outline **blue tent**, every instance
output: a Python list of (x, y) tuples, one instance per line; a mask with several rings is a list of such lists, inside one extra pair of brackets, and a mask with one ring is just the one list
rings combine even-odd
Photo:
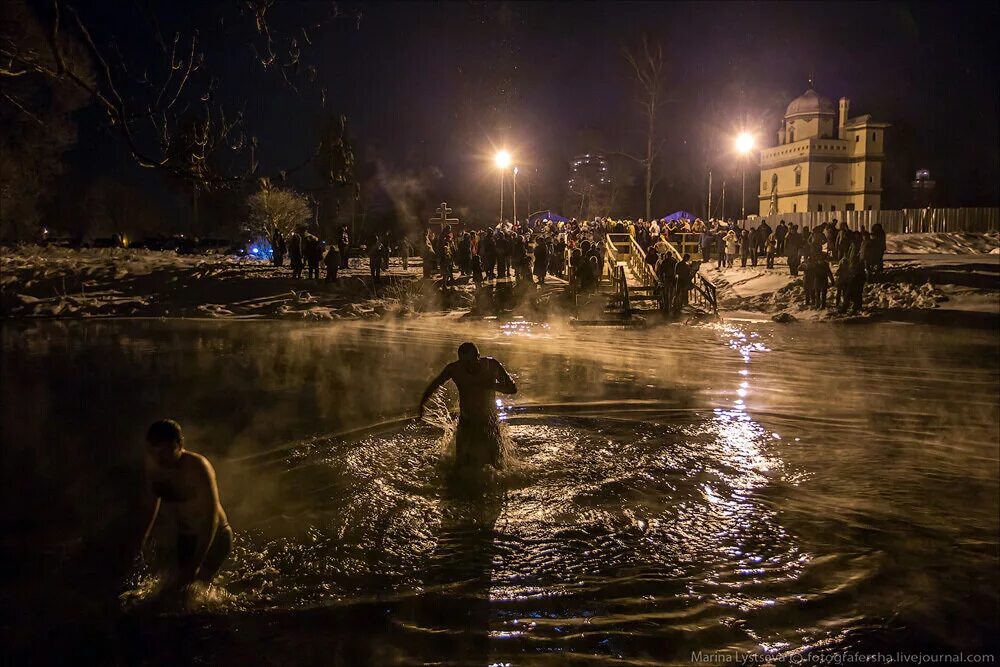
[(539, 220), (543, 220), (547, 219), (556, 222), (569, 222), (569, 219), (555, 214), (550, 210), (540, 211), (530, 214), (527, 220), (531, 223), (534, 223)]
[(663, 222), (670, 222), (681, 219), (687, 219), (692, 221), (696, 219), (695, 215), (689, 212), (683, 211), (677, 211), (672, 214), (663, 218)]

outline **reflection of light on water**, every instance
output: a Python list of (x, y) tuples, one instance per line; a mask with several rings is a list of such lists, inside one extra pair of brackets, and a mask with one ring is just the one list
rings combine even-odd
[(518, 336), (531, 337), (536, 334), (536, 329), (547, 330), (550, 328), (548, 324), (541, 323), (537, 323), (521, 319), (515, 319), (500, 325), (501, 332), (506, 336)]

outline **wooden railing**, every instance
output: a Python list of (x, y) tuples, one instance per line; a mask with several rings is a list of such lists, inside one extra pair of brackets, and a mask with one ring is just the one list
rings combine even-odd
[(648, 264), (646, 253), (637, 242), (634, 237), (629, 236), (630, 242), (630, 251), (628, 261), (629, 267), (635, 277), (643, 286), (647, 287), (656, 286), (659, 282), (653, 267)]
[(621, 299), (623, 313), (625, 317), (630, 318), (632, 314), (627, 278), (624, 266), (616, 265), (615, 273), (616, 275), (616, 283), (617, 291)]

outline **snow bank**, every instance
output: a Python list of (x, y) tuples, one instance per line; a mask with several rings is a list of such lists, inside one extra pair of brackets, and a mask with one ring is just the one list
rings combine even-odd
[(893, 234), (887, 235), (887, 253), (902, 254), (980, 254), (989, 253), (1000, 254), (1000, 232), (977, 233), (955, 232), (941, 233)]

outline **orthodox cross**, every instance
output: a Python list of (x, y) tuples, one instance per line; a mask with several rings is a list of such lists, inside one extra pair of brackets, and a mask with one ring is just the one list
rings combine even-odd
[(448, 207), (446, 202), (441, 202), (440, 206), (435, 211), (439, 216), (431, 218), (429, 222), (432, 224), (438, 224), (442, 226), (449, 224), (456, 224), (460, 221), (456, 218), (449, 218), (448, 215), (452, 212), (452, 208)]

